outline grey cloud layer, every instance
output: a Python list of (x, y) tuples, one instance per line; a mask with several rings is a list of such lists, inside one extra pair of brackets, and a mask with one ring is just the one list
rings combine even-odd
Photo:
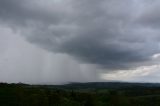
[[(153, 13), (154, 9), (153, 6), (158, 3), (160, 6), (160, 2), (156, 1), (151, 4), (142, 0), (138, 4), (136, 0), (99, 0), (80, 0), (82, 1), (74, 0), (60, 0), (62, 1), (55, 0), (51, 1), (39, 0), (30, 1), (24, 0), (0, 0), (0, 20), (1, 24), (7, 25), (21, 32), (25, 36), (28, 41), (41, 47), (47, 50), (59, 53), (65, 53), (74, 57), (78, 60), (82, 62), (94, 64), (107, 69), (117, 70), (122, 69), (127, 69), (137, 67), (151, 61), (151, 56), (155, 54), (160, 52), (159, 45), (159, 40), (157, 40), (159, 33), (158, 29), (150, 28), (158, 22), (160, 16), (157, 12)], [(140, 7), (142, 3), (147, 3), (145, 4), (151, 7)], [(146, 13), (149, 9), (150, 11), (148, 14)], [(145, 26), (147, 23), (147, 27)]]

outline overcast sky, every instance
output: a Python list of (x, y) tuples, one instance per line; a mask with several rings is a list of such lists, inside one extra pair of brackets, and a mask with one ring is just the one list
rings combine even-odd
[(0, 0), (0, 81), (5, 82), (14, 83), (19, 82), (35, 84), (61, 84), (71, 82), (81, 82), (104, 81), (121, 81), (144, 82), (160, 82), (160, 11), (160, 0)]

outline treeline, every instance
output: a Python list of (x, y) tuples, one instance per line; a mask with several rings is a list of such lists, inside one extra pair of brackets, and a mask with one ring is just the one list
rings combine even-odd
[(160, 106), (160, 88), (156, 87), (145, 88), (143, 87), (137, 87), (121, 89), (98, 89), (94, 88), (86, 89), (71, 89), (57, 88), (46, 86), (37, 86), (22, 84), (12, 84), (0, 83), (0, 106)]

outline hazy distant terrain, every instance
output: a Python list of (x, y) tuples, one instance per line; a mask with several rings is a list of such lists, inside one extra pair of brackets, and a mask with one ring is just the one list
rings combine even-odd
[(160, 106), (160, 84), (152, 83), (130, 83), (108, 82), (104, 82), (98, 83), (95, 82), (91, 83), (75, 83), (63, 85), (37, 85), (15, 84), (11, 84), (1, 83), (0, 86), (0, 106)]

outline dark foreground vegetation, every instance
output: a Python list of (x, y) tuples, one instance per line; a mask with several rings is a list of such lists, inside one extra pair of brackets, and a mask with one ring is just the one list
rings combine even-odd
[(52, 85), (36, 85), (16, 84), (12, 84), (0, 83), (0, 106), (160, 106), (160, 86), (159, 84), (135, 83), (76, 83), (58, 86)]

